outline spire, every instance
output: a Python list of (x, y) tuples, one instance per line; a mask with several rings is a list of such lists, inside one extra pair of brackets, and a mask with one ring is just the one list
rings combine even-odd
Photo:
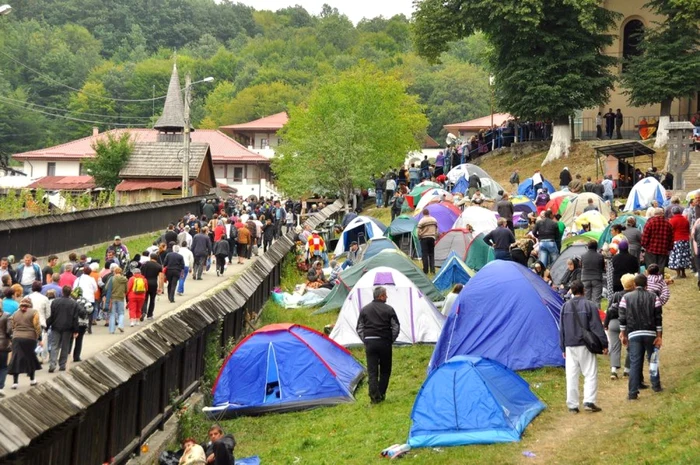
[(174, 64), (169, 86), (164, 105), (163, 112), (161, 116), (154, 126), (154, 128), (162, 132), (183, 132), (185, 126), (183, 101), (178, 73), (176, 64)]

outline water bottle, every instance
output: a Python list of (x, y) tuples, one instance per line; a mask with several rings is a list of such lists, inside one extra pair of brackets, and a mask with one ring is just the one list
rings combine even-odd
[(649, 368), (650, 377), (654, 377), (658, 376), (659, 354), (659, 349), (655, 347), (650, 359)]

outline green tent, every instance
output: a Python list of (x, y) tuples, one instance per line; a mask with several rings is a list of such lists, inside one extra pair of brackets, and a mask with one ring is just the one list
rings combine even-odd
[(420, 242), (417, 235), (417, 226), (418, 220), (409, 215), (400, 215), (394, 219), (385, 232), (385, 236), (391, 239), (404, 253), (412, 258), (420, 258), (421, 254)]
[(488, 263), (495, 260), (493, 249), (484, 240), (485, 233), (481, 233), (473, 238), (473, 239), (467, 250), (466, 264), (468, 268), (478, 272), (482, 268)]
[(611, 242), (612, 238), (612, 234), (610, 230), (613, 224), (626, 224), (627, 219), (630, 217), (634, 217), (636, 220), (636, 227), (642, 232), (647, 220), (647, 219), (641, 216), (628, 214), (617, 216), (617, 218), (611, 222), (601, 234), (598, 240), (598, 247), (602, 248), (604, 244)]
[(419, 201), (423, 193), (429, 190), (437, 188), (443, 188), (439, 184), (429, 181), (424, 181), (413, 188), (407, 195), (407, 202), (411, 208), (415, 208)]
[(592, 240), (599, 241), (601, 236), (602, 232), (598, 231), (590, 231), (582, 234), (569, 237), (563, 240), (561, 244), (561, 251), (563, 251), (575, 243), (587, 243)]
[(339, 282), (323, 302), (323, 306), (313, 314), (324, 313), (340, 309), (352, 289), (359, 280), (363, 276), (370, 270), (380, 266), (384, 266), (398, 270), (408, 278), (430, 299), (434, 302), (444, 300), (444, 297), (427, 276), (417, 265), (402, 252), (398, 250), (386, 249), (376, 255), (341, 272), (339, 276)]

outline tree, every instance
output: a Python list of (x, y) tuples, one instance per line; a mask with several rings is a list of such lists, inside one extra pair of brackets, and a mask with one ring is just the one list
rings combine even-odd
[[(420, 54), (435, 62), (447, 50), (451, 41), (466, 37), (478, 31), (483, 32), (493, 47), (490, 57), (491, 67), (496, 80), (496, 98), (500, 108), (523, 120), (552, 120), (554, 124), (553, 139), (549, 152), (543, 164), (568, 154), (571, 142), (568, 120), (575, 110), (597, 106), (607, 101), (615, 80), (611, 67), (617, 59), (604, 55), (604, 47), (612, 43), (612, 38), (607, 32), (613, 27), (616, 14), (602, 7), (597, 0), (422, 0), (414, 16), (417, 48)], [(438, 27), (448, 23), (455, 27)]]
[(340, 75), (336, 80), (321, 84), (311, 95), (307, 107), (292, 107), (290, 121), (281, 131), (282, 142), (272, 162), (272, 167), (281, 189), (291, 196), (302, 196), (314, 192), (338, 193), (348, 206), (348, 200), (356, 188), (367, 186), (371, 176), (401, 164), (409, 151), (418, 149), (428, 123), (415, 96), (407, 95), (405, 83), (366, 64)]
[(85, 162), (85, 166), (88, 172), (94, 179), (96, 185), (110, 191), (114, 190), (117, 185), (120, 182), (119, 173), (127, 163), (129, 158), (133, 151), (134, 146), (130, 133), (124, 132), (116, 136), (109, 132), (106, 138), (100, 138), (91, 146), (95, 152), (95, 157)]
[(661, 103), (661, 109), (655, 144), (656, 148), (664, 147), (668, 141), (668, 131), (665, 126), (670, 122), (671, 106), (674, 99), (694, 95), (699, 87), (697, 78), (700, 74), (700, 3), (696, 0), (653, 0), (644, 6), (663, 18), (663, 22), (643, 34), (640, 46), (642, 54), (628, 58), (622, 77), (622, 82), (628, 96), (630, 104), (637, 106), (652, 105)]

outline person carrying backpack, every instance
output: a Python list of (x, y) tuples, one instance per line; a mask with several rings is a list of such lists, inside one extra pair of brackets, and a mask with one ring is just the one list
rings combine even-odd
[(391, 222), (398, 216), (400, 216), (403, 205), (405, 200), (401, 192), (397, 190), (394, 195), (394, 196), (391, 200), (390, 204), (391, 208)]
[(148, 290), (148, 283), (146, 278), (142, 274), (140, 268), (136, 268), (133, 270), (133, 274), (129, 279), (127, 285), (127, 299), (130, 321), (130, 326), (139, 325), (141, 318), (142, 310)]
[(93, 304), (86, 299), (83, 293), (83, 289), (81, 287), (77, 287), (72, 290), (71, 296), (76, 302), (78, 306), (78, 334), (74, 341), (74, 346), (72, 352), (74, 362), (80, 362), (81, 360), (80, 356), (81, 354), (84, 336), (90, 323), (90, 316), (93, 310)]

